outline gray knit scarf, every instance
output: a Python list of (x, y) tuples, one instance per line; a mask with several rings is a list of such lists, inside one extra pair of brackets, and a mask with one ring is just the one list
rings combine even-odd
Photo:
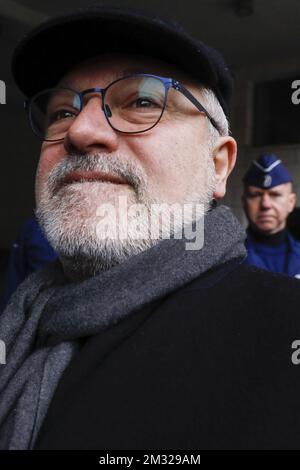
[(74, 355), (80, 348), (81, 338), (96, 334), (147, 304), (163, 297), (199, 276), (210, 268), (235, 258), (244, 259), (246, 252), (243, 244), (245, 237), (244, 231), (229, 209), (223, 205), (212, 210), (205, 216), (204, 237), (204, 247), (200, 250), (185, 250), (186, 239), (163, 239), (155, 246), (96, 276), (76, 284), (66, 282), (60, 262), (54, 262), (42, 271), (34, 273), (22, 283), (0, 318), (0, 339), (6, 343), (6, 364), (0, 364), (0, 449), (32, 449), (60, 378)]

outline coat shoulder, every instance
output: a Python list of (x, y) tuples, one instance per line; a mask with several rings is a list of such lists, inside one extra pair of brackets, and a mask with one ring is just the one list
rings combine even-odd
[(258, 311), (290, 312), (294, 314), (298, 317), (300, 322), (299, 308), (300, 302), (300, 280), (289, 276), (270, 272), (253, 266), (235, 262), (230, 262), (219, 266), (196, 279), (180, 291), (183, 293), (190, 294), (191, 298), (204, 298), (206, 303), (211, 303), (225, 306), (229, 310), (238, 306), (244, 311), (250, 309)]

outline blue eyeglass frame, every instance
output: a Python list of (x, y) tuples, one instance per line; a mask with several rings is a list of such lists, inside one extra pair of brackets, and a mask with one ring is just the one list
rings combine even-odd
[[(50, 140), (42, 138), (35, 130), (35, 127), (32, 120), (31, 111), (31, 104), (37, 97), (46, 92), (57, 89), (62, 89), (71, 91), (79, 97), (80, 103), (79, 114), (83, 108), (83, 98), (86, 94), (93, 93), (100, 93), (102, 98), (102, 106), (101, 106), (107, 121), (111, 128), (118, 132), (126, 134), (137, 134), (146, 132), (156, 126), (159, 122), (164, 112), (166, 105), (169, 90), (173, 88), (181, 93), (202, 113), (204, 113), (211, 123), (219, 133), (221, 132), (218, 124), (204, 107), (178, 80), (151, 74), (136, 73), (134, 74), (126, 75), (112, 82), (105, 88), (96, 87), (87, 89), (80, 92), (66, 87), (56, 87), (43, 90), (32, 97), (24, 101), (24, 108), (27, 112), (31, 128), (35, 135), (43, 141), (55, 142), (56, 141), (62, 141), (64, 138)], [(145, 130), (139, 131), (122, 131), (114, 127), (110, 121), (110, 112), (109, 108), (105, 103), (105, 96), (110, 87), (116, 83), (125, 79), (132, 78), (135, 77), (148, 77), (158, 79), (163, 83), (165, 90), (165, 99), (161, 114), (155, 124)]]

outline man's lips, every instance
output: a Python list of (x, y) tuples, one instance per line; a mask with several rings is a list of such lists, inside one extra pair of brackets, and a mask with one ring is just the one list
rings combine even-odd
[(116, 184), (129, 184), (126, 180), (121, 177), (114, 175), (109, 174), (100, 172), (88, 171), (75, 171), (66, 175), (63, 180), (64, 185), (70, 184), (78, 182), (96, 182), (94, 181), (103, 182), (108, 182)]
[(259, 221), (263, 221), (274, 220), (275, 218), (274, 216), (270, 215), (263, 215), (265, 216), (260, 216), (256, 219)]

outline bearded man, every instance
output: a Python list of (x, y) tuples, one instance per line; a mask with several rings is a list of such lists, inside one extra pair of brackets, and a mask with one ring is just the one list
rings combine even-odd
[(26, 106), (32, 130), (42, 142), (36, 181), (37, 218), (46, 236), (60, 259), (43, 270), (30, 276), (18, 289), (0, 319), (0, 335), (7, 347), (7, 363), (0, 366), (0, 442), (3, 449), (125, 449), (298, 448), (300, 427), (298, 399), (300, 390), (299, 373), (293, 361), (295, 340), (300, 336), (299, 304), (300, 296), (297, 281), (244, 265), (244, 231), (229, 209), (215, 203), (225, 195), (227, 179), (236, 161), (236, 141), (229, 135), (228, 119), (232, 80), (227, 66), (219, 53), (188, 34), (177, 24), (133, 10), (108, 7), (95, 7), (53, 19), (30, 33), (16, 50), (13, 61), (13, 71), (16, 82), (27, 97)]

